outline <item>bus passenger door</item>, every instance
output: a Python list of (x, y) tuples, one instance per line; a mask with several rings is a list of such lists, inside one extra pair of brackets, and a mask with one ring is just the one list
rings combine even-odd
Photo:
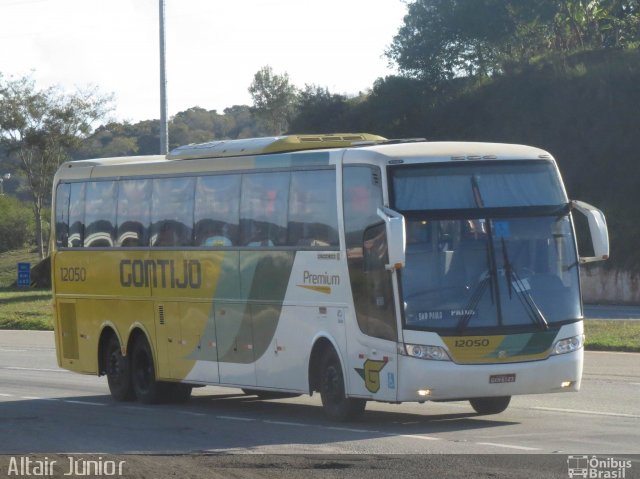
[(367, 395), (376, 400), (392, 401), (396, 400), (397, 382), (397, 326), (391, 273), (386, 269), (387, 259), (387, 248), (385, 226), (381, 224), (370, 227), (365, 230), (361, 266), (350, 270), (358, 330), (348, 341), (348, 352), (351, 364), (351, 394)]
[(377, 213), (379, 207), (383, 206), (381, 171), (377, 167), (356, 164), (345, 166), (343, 170), (343, 186), (344, 220), (347, 262), (354, 308), (347, 321), (347, 371), (349, 394), (384, 401), (395, 401), (397, 396), (397, 347), (398, 335), (391, 273), (385, 268), (388, 261), (388, 249), (385, 225)]

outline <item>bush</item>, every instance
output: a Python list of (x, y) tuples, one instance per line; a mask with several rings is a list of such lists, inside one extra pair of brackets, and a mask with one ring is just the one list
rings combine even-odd
[(0, 252), (21, 248), (27, 243), (32, 241), (34, 236), (34, 225), (33, 214), (30, 208), (27, 207), (16, 199), (3, 194), (0, 198)]

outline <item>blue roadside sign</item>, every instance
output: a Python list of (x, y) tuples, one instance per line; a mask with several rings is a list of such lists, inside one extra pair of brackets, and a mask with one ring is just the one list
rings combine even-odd
[(30, 287), (31, 282), (30, 273), (31, 267), (31, 263), (18, 263), (17, 266), (17, 287)]

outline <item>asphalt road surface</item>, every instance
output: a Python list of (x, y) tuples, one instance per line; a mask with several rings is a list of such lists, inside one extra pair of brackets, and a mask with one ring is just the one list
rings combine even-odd
[(640, 358), (640, 354), (587, 352), (582, 391), (575, 393), (514, 397), (508, 410), (495, 416), (477, 416), (467, 402), (389, 405), (369, 403), (362, 421), (345, 424), (329, 423), (323, 416), (318, 396), (262, 401), (233, 389), (210, 387), (195, 389), (191, 402), (183, 405), (145, 405), (112, 401), (105, 379), (68, 372), (57, 368), (52, 333), (0, 331), (0, 456), (0, 478), (7, 476), (11, 456), (31, 454), (34, 460), (59, 459), (58, 464), (67, 464), (67, 456), (85, 454), (111, 459), (123, 456), (129, 463), (127, 477), (206, 477), (250, 477), (426, 477), (567, 477), (567, 455), (610, 456), (632, 461), (625, 478), (640, 477)]

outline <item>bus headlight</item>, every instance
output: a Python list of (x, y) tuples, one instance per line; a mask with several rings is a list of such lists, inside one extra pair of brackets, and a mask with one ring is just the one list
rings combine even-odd
[(584, 343), (584, 336), (585, 335), (581, 334), (576, 336), (560, 340), (555, 343), (552, 354), (556, 355), (568, 353), (578, 350), (583, 347)]
[(429, 360), (446, 361), (450, 361), (450, 358), (445, 349), (439, 346), (424, 345), (404, 344), (404, 350), (399, 353), (412, 357)]

